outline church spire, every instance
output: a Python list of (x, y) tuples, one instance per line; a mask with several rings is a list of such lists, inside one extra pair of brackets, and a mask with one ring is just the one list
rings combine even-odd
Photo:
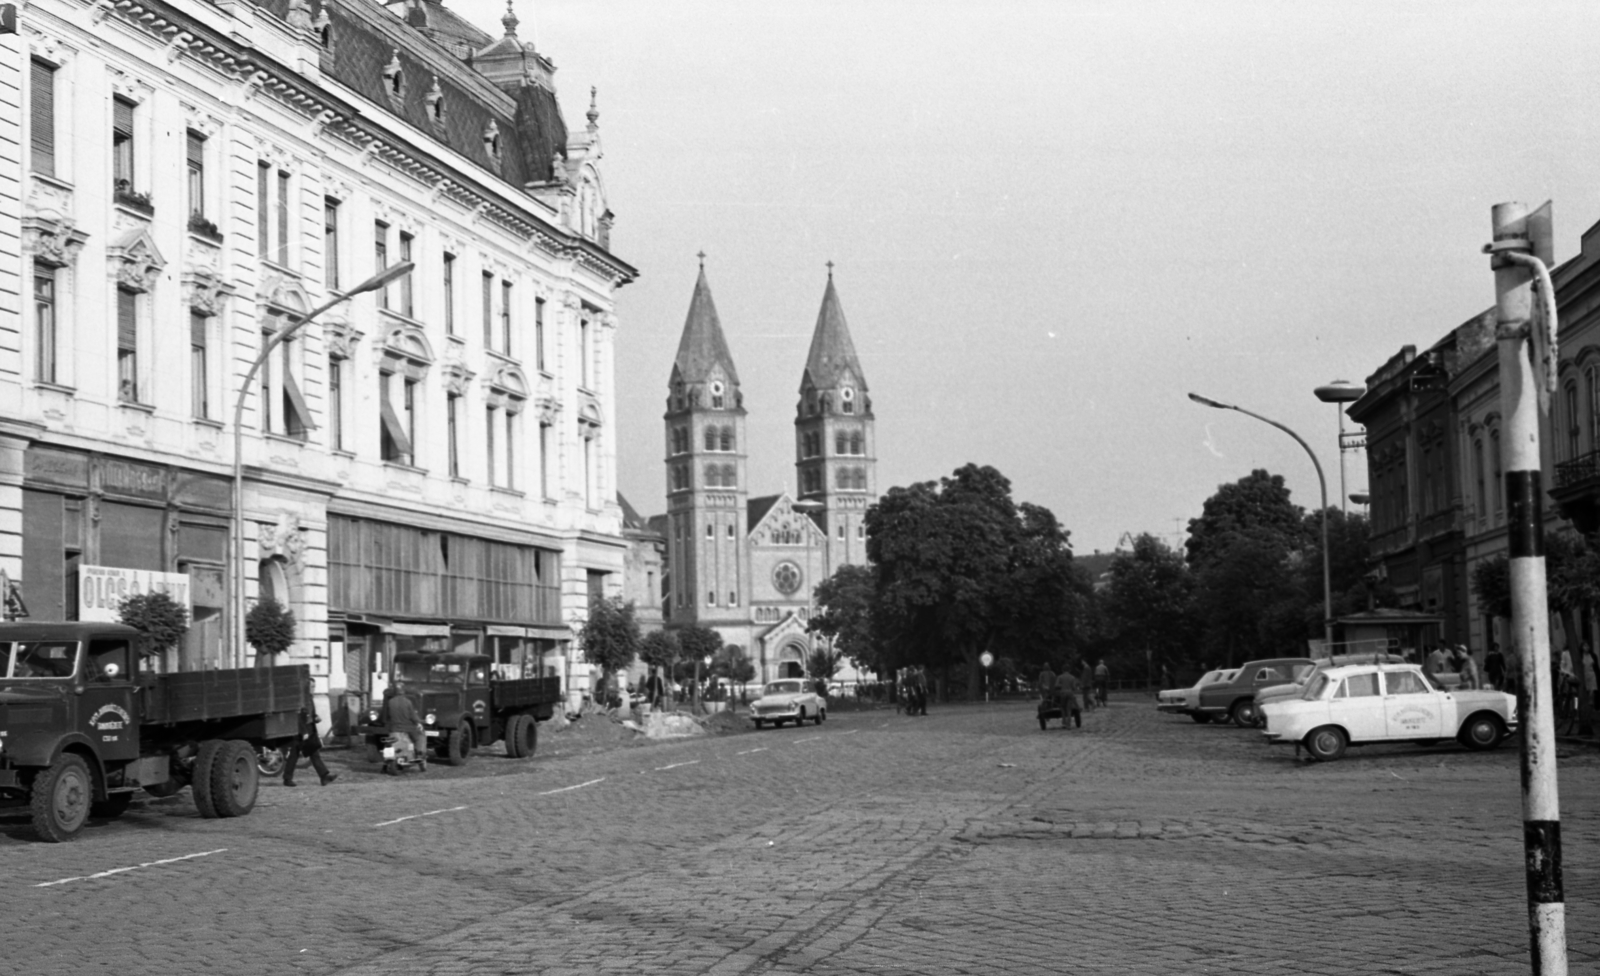
[(675, 360), (675, 379), (687, 384), (703, 383), (720, 367), (723, 375), (730, 384), (737, 385), (739, 381), (712, 297), (706, 275), (702, 256), (700, 269)]
[(865, 392), (867, 385), (857, 357), (833, 279), (833, 262), (828, 263), (828, 279), (811, 344), (802, 385), (818, 389), (853, 386)]

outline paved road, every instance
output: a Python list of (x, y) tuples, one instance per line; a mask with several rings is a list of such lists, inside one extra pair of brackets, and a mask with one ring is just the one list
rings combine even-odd
[[(575, 974), (1318, 973), (1526, 973), (1527, 965), (1515, 748), (1484, 755), (1446, 747), (1356, 749), (1335, 765), (1301, 764), (1247, 732), (1168, 718), (1131, 697), (1087, 716), (1083, 730), (1039, 732), (1028, 704), (935, 707), (926, 719), (881, 712), (835, 714), (826, 724), (570, 755), (548, 734), (531, 763), (480, 753), (468, 767), (398, 781), (372, 775), (358, 760), (333, 788), (267, 786), (249, 818), (201, 821), (187, 795), (142, 805), (65, 846), (34, 843), (17, 811), (0, 811), (0, 969), (21, 974)], [(1600, 972), (1600, 751), (1563, 759), (1565, 865), (1573, 972)]]

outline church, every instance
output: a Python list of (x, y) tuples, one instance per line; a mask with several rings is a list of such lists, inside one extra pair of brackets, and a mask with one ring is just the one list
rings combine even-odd
[(738, 373), (722, 329), (702, 262), (670, 377), (665, 423), (667, 514), (652, 520), (666, 540), (666, 624), (669, 629), (694, 625), (718, 631), (725, 643), (742, 648), (756, 667), (756, 681), (802, 676), (815, 639), (805, 628), (814, 607), (814, 587), (842, 566), (866, 563), (865, 513), (876, 497), (873, 407), (834, 282), (831, 266), (797, 395), (793, 442), (798, 498), (787, 493), (751, 497), (747, 475), (746, 411)]

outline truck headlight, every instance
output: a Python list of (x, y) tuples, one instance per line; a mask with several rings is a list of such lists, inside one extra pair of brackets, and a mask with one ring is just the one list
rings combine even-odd
[(375, 724), (378, 722), (379, 716), (378, 712), (375, 710), (369, 712), (369, 721)]
[(434, 725), (437, 719), (436, 713), (431, 712), (426, 714), (425, 719), (427, 725)]

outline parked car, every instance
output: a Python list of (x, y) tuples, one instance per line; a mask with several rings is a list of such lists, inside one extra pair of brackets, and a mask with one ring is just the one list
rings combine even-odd
[(1318, 659), (1315, 666), (1300, 679), (1282, 684), (1265, 686), (1257, 690), (1255, 696), (1257, 726), (1261, 725), (1260, 714), (1261, 707), (1271, 702), (1298, 698), (1303, 692), (1307, 684), (1317, 674), (1330, 667), (1366, 663), (1407, 664), (1405, 657), (1394, 654), (1357, 654), (1353, 655), (1336, 655), (1329, 659)]
[(1348, 745), (1384, 742), (1438, 743), (1453, 738), (1473, 751), (1493, 749), (1517, 729), (1516, 698), (1504, 692), (1483, 690), (1448, 691), (1431, 679), (1418, 665), (1365, 664), (1326, 668), (1313, 677), (1299, 698), (1276, 701), (1264, 707), (1265, 735), (1271, 743), (1303, 745), (1318, 761), (1333, 761), (1342, 756)]
[(1314, 668), (1316, 662), (1308, 657), (1283, 657), (1246, 662), (1232, 679), (1215, 683), (1202, 688), (1199, 695), (1199, 710), (1213, 721), (1225, 722), (1230, 721), (1241, 728), (1254, 726), (1256, 717), (1254, 698), (1256, 691), (1264, 687), (1298, 681)]
[(761, 695), (751, 706), (751, 713), (755, 726), (759, 729), (769, 722), (776, 727), (792, 720), (797, 726), (809, 719), (819, 726), (826, 718), (826, 701), (814, 691), (815, 683), (808, 679), (782, 679), (766, 683)]
[(1184, 688), (1165, 690), (1158, 692), (1157, 710), (1165, 713), (1190, 715), (1197, 723), (1205, 724), (1213, 720), (1210, 714), (1199, 711), (1199, 694), (1203, 687), (1220, 682), (1232, 680), (1238, 673), (1238, 669), (1216, 669), (1207, 672), (1192, 686)]

